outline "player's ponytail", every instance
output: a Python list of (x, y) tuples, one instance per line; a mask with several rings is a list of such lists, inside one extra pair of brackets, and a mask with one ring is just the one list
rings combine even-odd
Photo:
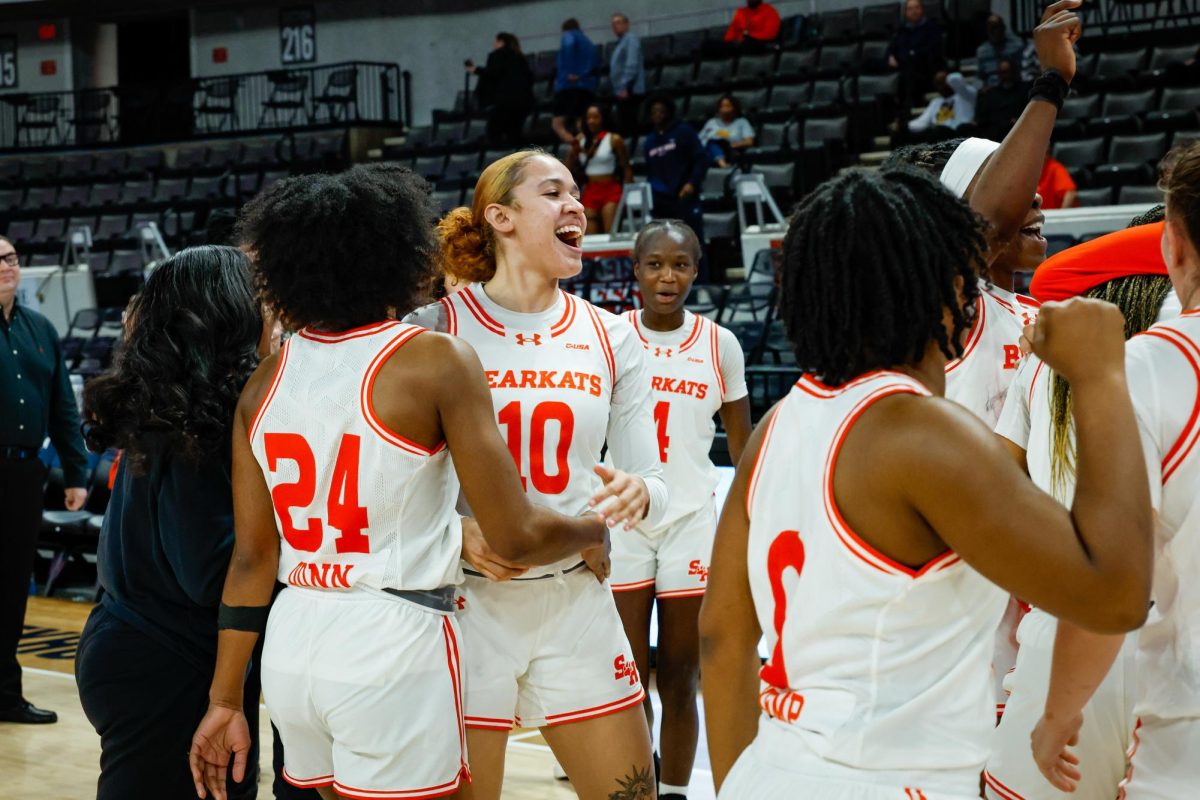
[(488, 166), (481, 175), (476, 185), (471, 208), (459, 207), (447, 214), (438, 224), (439, 260), (442, 271), (460, 282), (483, 282), (491, 279), (495, 275), (497, 242), (494, 230), (484, 217), (484, 210), (491, 204), (515, 206), (513, 195), (524, 176), (525, 165), (532, 158), (547, 154), (538, 149), (525, 149), (500, 158)]

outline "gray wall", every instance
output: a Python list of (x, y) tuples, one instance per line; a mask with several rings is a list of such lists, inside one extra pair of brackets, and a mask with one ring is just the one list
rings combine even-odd
[[(19, 86), (14, 90), (4, 90), (20, 92), (39, 92), (68, 90), (73, 88), (73, 58), (69, 22), (63, 19), (46, 19), (37, 21), (0, 22), (0, 35), (13, 35), (17, 36)], [(38, 29), (40, 24), (54, 22), (58, 27), (57, 37), (51, 41), (38, 40)], [(41, 75), (41, 63), (47, 60), (56, 60), (57, 72), (53, 77)]]
[[(463, 85), (462, 61), (469, 56), (482, 63), (497, 31), (506, 30), (518, 34), (527, 53), (558, 48), (561, 20), (574, 15), (598, 44), (613, 39), (609, 24), (611, 12), (619, 9), (632, 19), (635, 32), (645, 35), (728, 23), (736, 4), (730, 0), (690, 0), (687, 12), (664, 15), (662, 0), (612, 0), (603, 3), (572, 0), (542, 0), (471, 13), (421, 16), (397, 16), (380, 0), (341, 0), (337, 2), (315, 2), (318, 64), (354, 60), (394, 62), (412, 72), (414, 122), (428, 122), (433, 108), (449, 106)], [(249, 8), (240, 11), (218, 10), (192, 12), (192, 65), (195, 78), (280, 68), (277, 8)], [(783, 16), (864, 5), (868, 0), (782, 0), (776, 4)], [(228, 63), (213, 63), (212, 52), (217, 47), (227, 48)]]

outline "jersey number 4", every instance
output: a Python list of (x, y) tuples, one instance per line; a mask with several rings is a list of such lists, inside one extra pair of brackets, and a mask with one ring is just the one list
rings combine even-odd
[[(531, 481), (535, 490), (544, 495), (554, 495), (562, 493), (568, 487), (570, 476), (568, 455), (573, 435), (574, 419), (570, 406), (562, 402), (546, 401), (535, 405), (530, 415), (529, 430), (529, 475), (521, 474), (521, 481), (524, 489)], [(513, 401), (504, 406), (497, 415), (498, 423), (505, 427), (508, 448), (520, 472), (522, 467), (524, 435), (520, 401)], [(546, 428), (550, 421), (557, 422), (559, 430), (558, 442), (554, 449), (556, 465), (555, 474), (547, 474), (545, 460)]]
[[(299, 476), (295, 483), (276, 484), (271, 491), (273, 504), (283, 530), (284, 539), (297, 551), (314, 552), (320, 549), (324, 536), (324, 524), (320, 517), (308, 518), (300, 528), (293, 521), (291, 513), (292, 508), (310, 508), (316, 496), (318, 471), (312, 448), (302, 435), (293, 433), (265, 433), (264, 445), (268, 468), (272, 473), (277, 472), (280, 460), (296, 462)], [(370, 553), (368, 536), (363, 532), (368, 526), (368, 510), (359, 504), (359, 467), (361, 438), (357, 435), (343, 434), (333, 468), (332, 479), (326, 503), (325, 523), (341, 533), (335, 540), (336, 553)]]

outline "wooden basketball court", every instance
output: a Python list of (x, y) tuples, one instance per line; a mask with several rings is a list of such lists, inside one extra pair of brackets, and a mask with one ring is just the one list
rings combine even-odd
[[(35, 597), (30, 599), (19, 656), (24, 669), (24, 692), (33, 704), (56, 711), (60, 721), (55, 725), (33, 726), (0, 723), (0, 800), (26, 800), (30, 798), (53, 798), (57, 800), (83, 800), (94, 795), (99, 759), (99, 739), (82, 712), (74, 678), (74, 655), (79, 636), (91, 608), (89, 604)], [(503, 797), (518, 800), (569, 800), (576, 796), (567, 783), (552, 779), (553, 757), (537, 730), (514, 731), (510, 739)], [(689, 798), (693, 800), (710, 800), (714, 798), (703, 731)], [(261, 740), (264, 744), (259, 797), (263, 800), (271, 799), (271, 730), (264, 710), (261, 720)]]

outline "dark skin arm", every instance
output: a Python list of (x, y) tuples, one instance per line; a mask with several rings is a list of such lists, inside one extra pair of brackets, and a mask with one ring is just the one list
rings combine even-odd
[(718, 792), (731, 767), (756, 735), (759, 715), (760, 661), (757, 646), (762, 634), (751, 596), (746, 556), (749, 530), (746, 502), (749, 480), (771, 416), (776, 412), (774, 408), (761, 421), (746, 445), (720, 519), (714, 543), (711, 571), (699, 618), (702, 693), (704, 697), (706, 729), (714, 783)]
[(731, 462), (735, 465), (739, 463), (752, 429), (750, 401), (748, 396), (740, 399), (722, 404), (718, 412), (727, 436), (727, 441)]

